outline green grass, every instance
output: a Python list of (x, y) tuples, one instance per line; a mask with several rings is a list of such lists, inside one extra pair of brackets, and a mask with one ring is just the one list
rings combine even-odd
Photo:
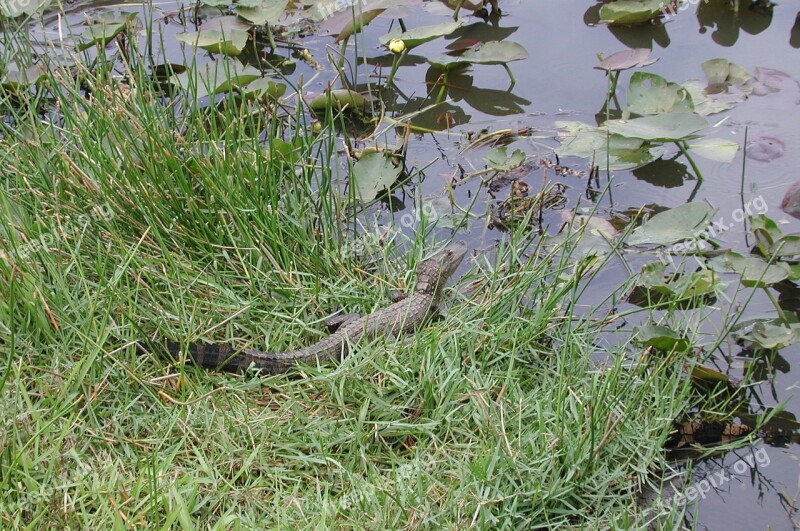
[[(599, 324), (571, 312), (580, 276), (522, 232), (471, 262), (468, 274), (448, 293), (449, 313), (408, 337), (363, 342), (343, 361), (272, 377), (217, 375), (138, 354), (131, 342), (145, 338), (230, 341), (275, 349), (305, 345), (323, 335), (322, 320), (338, 310), (368, 312), (387, 303), (390, 290), (413, 286), (413, 265), (436, 245), (422, 230), (413, 243), (394, 237), (385, 248), (367, 238), (364, 253), (347, 253), (356, 237), (337, 178), (333, 119), (327, 119), (320, 133), (309, 132), (303, 115), (275, 107), (262, 126), (287, 144), (264, 144), (247, 126), (246, 113), (234, 104), (214, 112), (192, 106), (164, 107), (141, 78), (130, 99), (123, 97), (106, 75), (95, 73), (92, 99), (54, 73), (47, 82), (51, 96), (3, 97), (2, 109), (11, 116), (0, 139), (0, 347), (4, 368), (0, 393), (0, 526), (37, 528), (365, 528), (622, 527), (646, 525), (655, 515), (644, 515), (635, 502), (636, 493), (664, 464), (662, 447), (672, 420), (686, 410), (690, 392), (677, 359), (644, 364), (625, 348), (604, 348)], [(58, 108), (43, 119), (35, 109)]]

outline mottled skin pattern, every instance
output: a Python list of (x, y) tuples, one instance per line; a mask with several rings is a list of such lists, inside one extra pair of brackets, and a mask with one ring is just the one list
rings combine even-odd
[[(249, 368), (261, 369), (268, 373), (277, 374), (285, 372), (298, 363), (316, 363), (340, 358), (348, 342), (356, 342), (363, 338), (370, 339), (380, 335), (394, 336), (402, 331), (411, 331), (422, 322), (434, 311), (444, 285), (464, 258), (467, 248), (463, 240), (452, 244), (437, 255), (420, 263), (417, 270), (417, 285), (412, 294), (384, 308), (362, 317), (354, 316), (343, 322), (335, 332), (318, 342), (305, 348), (284, 352), (268, 352), (251, 349), (239, 349), (223, 344), (190, 344), (188, 350), (188, 361), (205, 368), (230, 372), (242, 372)], [(161, 345), (175, 359), (181, 359), (180, 343), (166, 342)]]

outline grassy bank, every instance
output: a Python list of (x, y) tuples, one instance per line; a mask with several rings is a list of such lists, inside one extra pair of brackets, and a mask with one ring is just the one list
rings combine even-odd
[(7, 117), (0, 142), (0, 350), (4, 364), (0, 400), (5, 425), (0, 436), (0, 526), (9, 527), (347, 528), (496, 527), (646, 525), (634, 495), (663, 464), (662, 448), (671, 424), (687, 407), (688, 385), (679, 375), (680, 361), (641, 363), (623, 347), (606, 350), (598, 340), (600, 325), (570, 311), (580, 276), (566, 266), (563, 250), (545, 250), (528, 233), (511, 234), (493, 250), (470, 257), (465, 276), (448, 291), (449, 313), (408, 338), (384, 338), (362, 343), (344, 361), (271, 377), (214, 374), (138, 354), (132, 343), (143, 338), (225, 341), (275, 350), (306, 345), (325, 334), (321, 321), (338, 310), (368, 312), (388, 303), (390, 291), (412, 287), (414, 263), (441, 244), (445, 233), (419, 230), (414, 240), (359, 238), (339, 181), (346, 172), (335, 155), (339, 147), (332, 115), (313, 133), (303, 112), (272, 105), (262, 109), (260, 127), (273, 142), (253, 132), (250, 112), (232, 102), (220, 108), (197, 108), (191, 94), (168, 106), (139, 72), (126, 91), (103, 70), (82, 73), (82, 84), (58, 71), (50, 74), (38, 95), (4, 93), (0, 105)]

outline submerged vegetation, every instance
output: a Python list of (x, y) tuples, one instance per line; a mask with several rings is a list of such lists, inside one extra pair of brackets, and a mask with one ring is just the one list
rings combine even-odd
[[(0, 100), (0, 294), (0, 407), (5, 413), (0, 445), (0, 522), (5, 527), (350, 527), (357, 528), (674, 526), (687, 508), (668, 499), (642, 504), (641, 494), (659, 489), (662, 475), (673, 466), (664, 449), (671, 441), (703, 451), (704, 443), (685, 434), (705, 422), (725, 427), (710, 452), (747, 444), (775, 411), (752, 413), (746, 389), (712, 364), (737, 339), (757, 358), (799, 340), (798, 327), (776, 306), (775, 317), (743, 320), (749, 297), (800, 277), (790, 259), (799, 254), (797, 235), (784, 235), (753, 198), (735, 222), (748, 221), (758, 244), (753, 254), (734, 253), (718, 240), (718, 212), (706, 203), (604, 216), (597, 207), (614, 171), (639, 167), (665, 156), (671, 143), (703, 179), (692, 155), (730, 162), (740, 146), (701, 138), (707, 116), (741, 100), (717, 97), (770, 82), (722, 59), (702, 64), (709, 83), (673, 83), (655, 74), (636, 72), (629, 81), (626, 108), (617, 103), (615, 71), (654, 64), (636, 51), (632, 62), (601, 62), (609, 76), (603, 123), (557, 122), (559, 148), (533, 156), (513, 144), (534, 130), (496, 130), (460, 137), (465, 150), (485, 150), (485, 166), (432, 184), (409, 155), (410, 135), (453, 131), (468, 122), (447, 107), (455, 76), (474, 65), (503, 65), (515, 84), (509, 63), (527, 58), (523, 45), (503, 40), (463, 45), (460, 55), (425, 56), (432, 73), (425, 98), (407, 98), (392, 86), (400, 68), (415, 61), (413, 49), (459, 31), (464, 20), (392, 30), (377, 40), (388, 50), (386, 78), (357, 72), (375, 58), (348, 55), (371, 19), (420, 2), (374, 2), (372, 11), (325, 9), (328, 3), (240, 2), (217, 11), (182, 9), (168, 17), (199, 22), (174, 37), (212, 54), (177, 62), (152, 21), (127, 12), (98, 16), (66, 48), (6, 30)], [(323, 320), (339, 312), (371, 312), (414, 284), (413, 265), (454, 237), (489, 222), (503, 231), (490, 249), (476, 245), (446, 297), (445, 315), (408, 336), (362, 341), (341, 362), (305, 366), (277, 376), (214, 374), (139, 353), (137, 342), (166, 338), (182, 342), (221, 342), (267, 350), (288, 350), (323, 337)], [(484, 215), (455, 192), (466, 181), (496, 193), (513, 181), (512, 192)], [(342, 45), (338, 54), (316, 59), (297, 40), (319, 24)], [(575, 203), (565, 184), (530, 189), (515, 172), (574, 177), (590, 199)], [(628, 271), (627, 280), (601, 297), (586, 297), (594, 279), (613, 266)], [(299, 61), (332, 75), (324, 90), (311, 94), (312, 82), (292, 73)], [(391, 194), (403, 192), (413, 200), (413, 213), (394, 215)], [(564, 165), (566, 158), (591, 160), (585, 172)], [(560, 209), (561, 223), (548, 225), (542, 219)], [(710, 334), (703, 322), (714, 319), (719, 329)]]

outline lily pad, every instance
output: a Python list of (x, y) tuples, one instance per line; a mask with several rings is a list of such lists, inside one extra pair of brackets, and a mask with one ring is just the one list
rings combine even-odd
[(239, 55), (243, 51), (249, 37), (248, 31), (252, 26), (236, 16), (224, 16), (209, 20), (200, 27), (199, 31), (182, 33), (175, 36), (178, 40), (204, 49), (212, 52), (235, 56)]
[(780, 207), (784, 212), (796, 218), (800, 219), (800, 178), (787, 190), (781, 202)]
[(681, 307), (687, 308), (711, 303), (715, 299), (716, 289), (722, 287), (722, 283), (714, 272), (705, 269), (687, 273), (666, 275), (666, 265), (660, 262), (645, 264), (629, 298), (630, 303), (645, 306), (679, 303)]
[(133, 12), (123, 12), (118, 15), (111, 13), (104, 13), (97, 18), (89, 21), (89, 25), (80, 36), (79, 41), (76, 47), (80, 52), (96, 45), (103, 46), (119, 34), (131, 23), (137, 19), (137, 13)]
[(511, 155), (508, 155), (506, 146), (492, 148), (486, 155), (486, 161), (491, 168), (498, 171), (508, 171), (516, 168), (520, 166), (525, 162), (526, 154), (517, 148)]
[(267, 78), (260, 78), (239, 89), (240, 93), (247, 98), (252, 100), (256, 99), (264, 102), (272, 100), (276, 100), (285, 94), (288, 85), (283, 83), (279, 83)]
[(730, 163), (734, 159), (739, 148), (739, 144), (735, 142), (721, 139), (703, 139), (689, 143), (689, 151), (692, 153), (713, 161), (725, 163)]
[(641, 226), (636, 229), (626, 242), (630, 245), (669, 245), (683, 241), (697, 238), (708, 225), (717, 210), (704, 202), (693, 202), (684, 204), (669, 210), (656, 214)]
[(800, 83), (795, 79), (784, 72), (778, 70), (760, 67), (756, 67), (754, 71), (755, 80), (753, 83), (753, 94), (759, 96), (780, 92), (785, 92), (793, 105), (800, 105)]
[(427, 59), (429, 63), (440, 68), (449, 69), (467, 64), (483, 64), (490, 65), (503, 64), (528, 58), (528, 52), (523, 46), (515, 42), (509, 41), (490, 41), (477, 48), (471, 49), (457, 57), (443, 56), (437, 58)]
[(403, 32), (398, 28), (384, 35), (379, 38), (379, 43), (385, 46), (393, 39), (401, 39), (407, 49), (412, 49), (422, 44), (443, 36), (449, 35), (462, 26), (462, 21), (456, 21), (439, 24), (419, 27)]
[(693, 113), (694, 108), (691, 97), (684, 87), (678, 84), (670, 82), (658, 75), (644, 72), (636, 72), (632, 75), (629, 85), (627, 95), (627, 110), (633, 113), (641, 115), (652, 115), (673, 112)]
[(646, 325), (636, 328), (634, 336), (639, 343), (656, 349), (661, 351), (668, 352), (676, 351), (685, 352), (691, 348), (691, 343), (675, 330), (664, 326), (650, 325)]
[(650, 65), (659, 60), (650, 56), (652, 50), (644, 48), (636, 48), (613, 53), (607, 57), (602, 59), (600, 63), (593, 68), (608, 71), (621, 71), (636, 67), (642, 67)]
[(556, 150), (557, 156), (575, 156), (588, 159), (592, 159), (600, 163), (602, 168), (610, 171), (631, 170), (645, 165), (661, 157), (667, 151), (661, 146), (654, 146), (641, 139), (629, 138), (615, 134), (610, 134), (605, 127), (596, 127), (580, 122), (556, 121), (555, 126), (560, 129), (557, 139), (562, 143)]
[(708, 126), (708, 122), (697, 114), (689, 112), (670, 112), (666, 113), (627, 120), (608, 120), (605, 124), (609, 131), (626, 137), (663, 142), (671, 142), (685, 139)]
[(751, 227), (755, 237), (757, 246), (764, 256), (791, 257), (800, 255), (800, 235), (788, 234), (790, 235), (784, 235), (775, 222), (763, 214), (750, 217)]
[(14, 90), (21, 88), (26, 88), (39, 83), (47, 77), (48, 70), (44, 64), (40, 63), (20, 71), (12, 70), (8, 71), (0, 83), (3, 87)]
[(312, 111), (317, 112), (323, 111), (330, 106), (338, 110), (348, 109), (357, 111), (368, 106), (370, 102), (366, 97), (357, 92), (347, 89), (334, 89), (326, 92), (316, 97), (309, 103), (309, 107)]
[(723, 59), (713, 59), (705, 62), (701, 65), (707, 78), (706, 82), (695, 80), (686, 81), (683, 85), (691, 95), (696, 113), (705, 116), (726, 110), (745, 100), (753, 92), (752, 81), (752, 76), (740, 66)]
[(769, 136), (763, 136), (748, 142), (746, 154), (748, 158), (763, 162), (769, 162), (780, 157), (784, 154), (786, 147), (783, 141), (775, 137)]
[(741, 329), (736, 331), (735, 335), (738, 341), (742, 342), (751, 346), (759, 347), (765, 349), (781, 349), (796, 343), (800, 340), (800, 336), (797, 328), (793, 328), (780, 324), (768, 321), (756, 321)]
[(254, 24), (260, 26), (268, 24), (273, 24), (279, 21), (285, 10), (290, 0), (238, 0), (236, 4), (236, 13), (241, 17), (248, 20)]
[(352, 165), (351, 185), (355, 186), (355, 195), (361, 202), (366, 203), (376, 198), (379, 192), (390, 189), (392, 185), (396, 182), (402, 171), (402, 164), (398, 163), (393, 155), (386, 151), (368, 153)]
[(261, 71), (251, 66), (246, 66), (236, 60), (223, 56), (220, 60), (196, 65), (196, 66), (172, 77), (170, 81), (185, 90), (193, 90), (198, 99), (211, 95), (230, 91), (236, 88), (244, 86), (262, 77)]
[(618, 0), (603, 5), (600, 9), (599, 15), (601, 21), (610, 25), (633, 25), (645, 23), (659, 16), (665, 4), (663, 0), (647, 0), (643, 1), (631, 0)]
[(724, 254), (708, 260), (709, 267), (714, 271), (728, 273), (736, 273), (740, 275), (742, 284), (749, 287), (766, 287), (782, 281), (788, 278), (790, 274), (790, 268), (784, 263), (771, 264), (756, 256), (745, 256), (735, 252), (729, 251)]

